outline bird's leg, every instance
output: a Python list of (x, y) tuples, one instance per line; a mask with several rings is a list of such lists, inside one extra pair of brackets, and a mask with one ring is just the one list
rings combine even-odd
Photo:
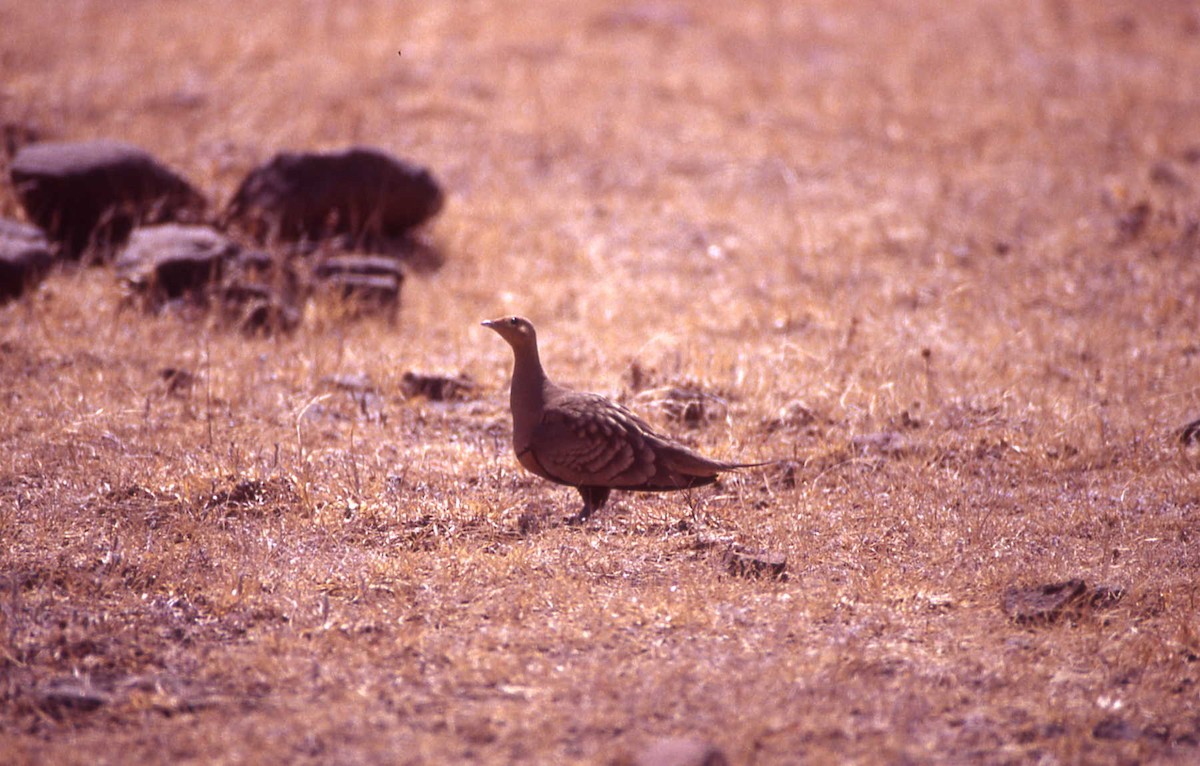
[(596, 511), (602, 508), (608, 499), (610, 489), (606, 487), (580, 486), (578, 490), (584, 502), (584, 506), (578, 514), (567, 519), (568, 523), (575, 524), (584, 522)]

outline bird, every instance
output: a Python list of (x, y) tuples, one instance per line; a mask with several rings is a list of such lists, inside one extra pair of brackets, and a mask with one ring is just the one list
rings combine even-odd
[(657, 492), (689, 489), (714, 483), (719, 473), (766, 464), (727, 462), (711, 459), (658, 432), (627, 408), (597, 394), (578, 392), (556, 384), (547, 377), (540, 360), (535, 328), (529, 320), (516, 315), (484, 321), (480, 324), (496, 332), (511, 346), (514, 357), (510, 402), (513, 425), (513, 447), (520, 465), (533, 474), (556, 483), (577, 488), (584, 507), (567, 522), (581, 523), (605, 506), (612, 490)]

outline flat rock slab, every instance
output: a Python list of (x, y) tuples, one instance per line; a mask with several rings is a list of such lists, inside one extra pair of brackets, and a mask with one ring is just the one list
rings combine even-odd
[(379, 276), (393, 276), (402, 282), (404, 278), (404, 270), (402, 264), (395, 258), (385, 255), (358, 254), (352, 253), (328, 257), (317, 263), (313, 270), (314, 276), (320, 279), (347, 274)]
[(115, 263), (123, 284), (141, 298), (145, 310), (156, 311), (167, 306), (186, 306), (204, 310), (215, 309), (226, 324), (231, 324), (250, 334), (269, 334), (294, 330), (301, 321), (302, 292), (296, 275), (285, 258), (254, 250), (245, 250), (235, 241), (210, 227), (167, 224), (136, 229)]
[(205, 207), (205, 199), (185, 180), (140, 148), (119, 141), (95, 140), (80, 142), (41, 142), (22, 147), (13, 158), (9, 172), (19, 200), (30, 220), (42, 229), (53, 242), (60, 243), (63, 257), (78, 259), (86, 254), (104, 259), (125, 242), (135, 225), (179, 220), (199, 215)]
[(404, 267), (397, 259), (384, 255), (371, 255), (354, 253), (327, 257), (318, 262), (313, 268), (314, 288), (339, 297), (347, 302), (355, 314), (366, 313), (380, 313), (394, 315), (399, 305), (401, 288), (405, 279)]
[(348, 234), (356, 245), (365, 245), (400, 237), (438, 213), (444, 202), (443, 190), (427, 169), (404, 161), (377, 149), (357, 147), (334, 153), (282, 153), (250, 172), (240, 185), (227, 210), (226, 219), (244, 226), (260, 241), (320, 240)]
[(118, 275), (126, 284), (158, 301), (176, 299), (205, 290), (221, 278), (226, 262), (238, 255), (241, 249), (235, 242), (216, 230), (205, 226), (192, 226), (173, 224), (165, 224), (136, 229), (117, 258), (115, 264)]
[(42, 281), (51, 267), (53, 259), (51, 245), (39, 229), (16, 221), (0, 218), (0, 303), (16, 299)]
[(1073, 578), (1065, 581), (1035, 586), (1016, 586), (1006, 589), (1002, 599), (1002, 608), (1009, 617), (1019, 624), (1044, 624), (1053, 622), (1065, 616), (1076, 614), (1085, 607), (1104, 608), (1114, 605), (1124, 596), (1123, 590), (1117, 587), (1105, 585), (1089, 586), (1081, 579)]

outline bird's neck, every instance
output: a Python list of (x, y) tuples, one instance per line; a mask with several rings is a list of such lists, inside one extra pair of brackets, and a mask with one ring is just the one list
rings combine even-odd
[(510, 403), (513, 416), (513, 433), (514, 445), (519, 451), (528, 445), (534, 429), (540, 420), (544, 408), (547, 379), (541, 364), (536, 346), (528, 346), (514, 350), (514, 365), (510, 396)]

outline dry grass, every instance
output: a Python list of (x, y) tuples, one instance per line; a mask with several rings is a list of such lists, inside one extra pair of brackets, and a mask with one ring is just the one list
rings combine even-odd
[[(224, 202), (245, 170), (278, 149), (372, 143), (431, 165), (452, 196), (431, 234), (447, 256), (444, 268), (408, 281), (400, 323), (348, 322), (319, 305), (293, 338), (248, 341), (211, 325), (121, 310), (112, 274), (102, 269), (60, 271), (29, 301), (0, 308), (0, 748), (7, 762), (601, 762), (654, 736), (693, 732), (719, 743), (737, 763), (1192, 762), (1200, 756), (1200, 502), (1196, 457), (1178, 447), (1178, 428), (1199, 415), (1200, 16), (1190, 3), (1062, 2), (719, 4), (260, 2), (0, 3), (0, 115), (66, 138), (121, 137), (151, 149)], [(561, 380), (632, 400), (639, 387), (690, 384), (722, 398), (721, 416), (693, 429), (647, 414), (715, 456), (793, 461), (687, 495), (622, 497), (582, 530), (558, 524), (577, 498), (520, 473), (507, 447), (508, 349), (476, 322), (512, 310), (539, 323), (548, 370)], [(1076, 577), (1125, 589), (1118, 605), (1037, 628), (1013, 624), (999, 608), (1005, 587)], [(446, 404), (401, 396), (404, 371), (466, 372), (483, 385), (478, 396)], [(724, 573), (719, 551), (731, 541), (786, 553), (786, 582), (747, 580)], [(901, 450), (863, 448), (856, 436), (899, 432)], [(357, 398), (329, 381), (364, 375), (376, 391)], [(196, 384), (170, 391), (163, 368), (190, 370)], [(0, 213), (18, 209), (5, 189)]]

